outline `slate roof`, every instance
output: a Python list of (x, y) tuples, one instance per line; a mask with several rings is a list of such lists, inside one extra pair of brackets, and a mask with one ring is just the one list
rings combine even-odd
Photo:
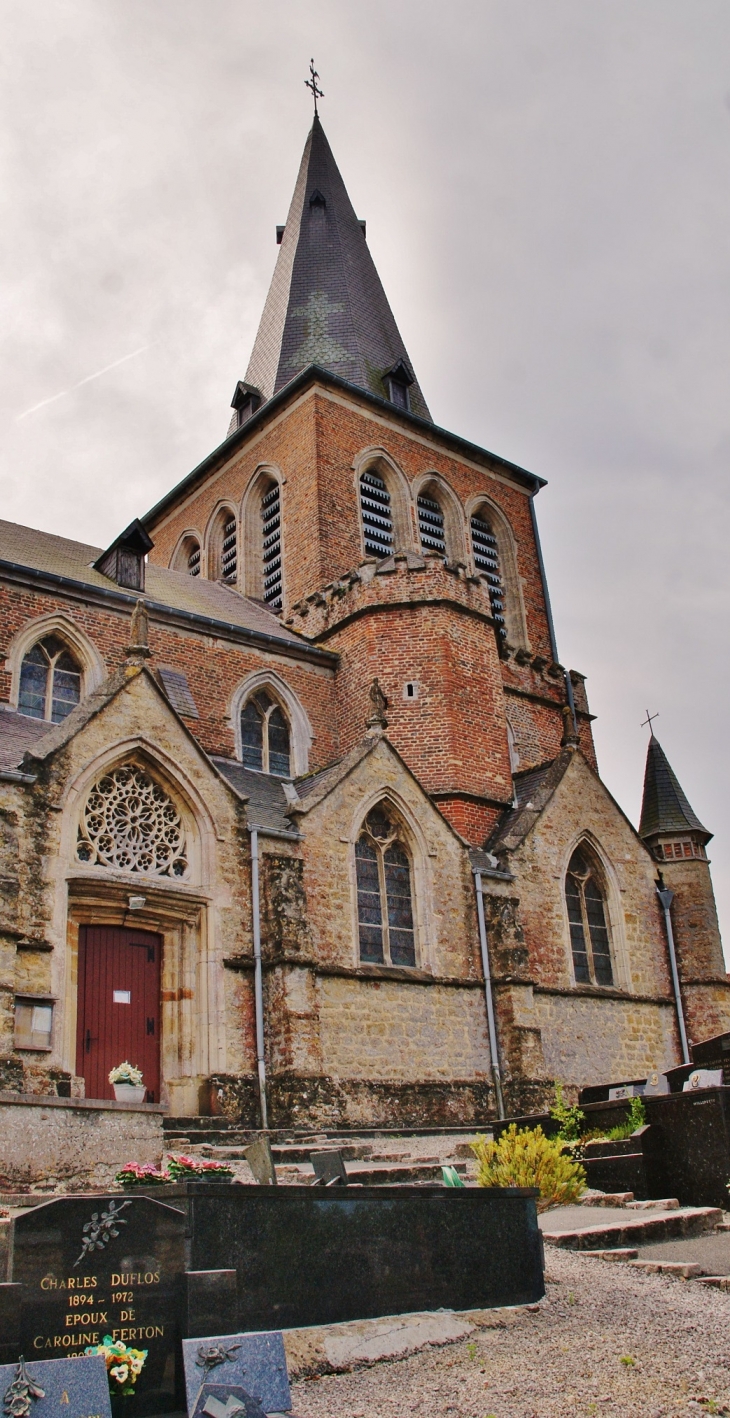
[(0, 770), (19, 770), (25, 753), (33, 750), (38, 741), (47, 735), (54, 726), (48, 722), (20, 714), (14, 711), (2, 710), (0, 714)]
[(285, 814), (288, 806), (281, 779), (270, 775), (249, 769), (238, 761), (212, 755), (212, 762), (231, 785), (247, 802), (247, 818), (252, 825), (292, 834), (296, 834), (296, 828)]
[(659, 834), (692, 831), (702, 834), (705, 841), (709, 841), (712, 835), (700, 822), (691, 807), (657, 739), (652, 733), (648, 746), (639, 834), (643, 839)]
[[(365, 239), (317, 115), (307, 140), (275, 269), (245, 379), (268, 400), (308, 366), (317, 365), (352, 384), (382, 398), (388, 396), (382, 377), (401, 360), (414, 372)], [(427, 420), (431, 417), (417, 381), (410, 385), (411, 412)]]
[(555, 760), (514, 776), (516, 805), (503, 813), (486, 845), (488, 851), (495, 854), (516, 850), (526, 838), (556, 789), (572, 760), (572, 752), (568, 749), (562, 751)]
[[(144, 596), (150, 606), (158, 605), (273, 637), (280, 641), (309, 647), (308, 642), (285, 627), (277, 617), (260, 603), (250, 600), (226, 585), (148, 563), (146, 570), (146, 588)], [(59, 576), (102, 590), (120, 592), (115, 582), (94, 568), (93, 563), (101, 555), (102, 549), (17, 524), (0, 520), (0, 560)], [(138, 597), (136, 592), (122, 592), (132, 603)]]

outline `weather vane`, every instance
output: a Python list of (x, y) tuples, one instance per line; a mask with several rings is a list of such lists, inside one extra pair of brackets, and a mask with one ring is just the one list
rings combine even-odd
[(323, 91), (319, 88), (318, 81), (320, 76), (314, 67), (313, 57), (310, 61), (310, 79), (304, 81), (306, 86), (311, 90), (314, 101), (314, 107), (315, 117), (318, 113), (317, 102), (318, 98), (324, 97)]
[(650, 732), (653, 736), (652, 720), (657, 718), (660, 716), (658, 712), (652, 716), (650, 715), (648, 710), (646, 710), (647, 718), (643, 721), (641, 726), (644, 727), (647, 723), (650, 728)]

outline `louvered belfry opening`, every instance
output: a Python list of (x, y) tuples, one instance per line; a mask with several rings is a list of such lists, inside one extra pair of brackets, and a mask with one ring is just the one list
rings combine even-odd
[(221, 553), (221, 579), (228, 584), (235, 584), (237, 580), (237, 524), (236, 517), (228, 515), (224, 523)]
[(390, 494), (384, 481), (374, 472), (369, 471), (362, 474), (360, 480), (360, 497), (366, 555), (382, 559), (392, 554), (394, 547), (393, 523)]
[(417, 503), (420, 542), (423, 551), (435, 551), (445, 557), (446, 551), (444, 515), (440, 505), (435, 499), (424, 495), (418, 495)]
[(201, 550), (200, 546), (196, 541), (189, 544), (187, 559), (187, 572), (192, 576), (199, 576), (201, 568)]
[(281, 544), (281, 508), (279, 483), (272, 483), (262, 499), (261, 508), (263, 535), (263, 599), (270, 609), (279, 612), (282, 608), (282, 567)]
[(486, 576), (488, 583), (492, 614), (500, 637), (505, 638), (507, 633), (504, 612), (504, 587), (500, 569), (498, 545), (490, 524), (483, 516), (473, 515), (471, 519), (471, 532), (475, 566), (476, 571)]

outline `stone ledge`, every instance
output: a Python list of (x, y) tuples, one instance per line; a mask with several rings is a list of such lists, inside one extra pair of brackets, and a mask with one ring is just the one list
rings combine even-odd
[(122, 1102), (110, 1100), (62, 1098), (52, 1095), (44, 1095), (17, 1093), (6, 1091), (0, 1091), (0, 1104), (8, 1104), (14, 1106), (49, 1107), (91, 1111), (96, 1110), (147, 1114), (167, 1114), (169, 1110), (166, 1104), (142, 1104)]

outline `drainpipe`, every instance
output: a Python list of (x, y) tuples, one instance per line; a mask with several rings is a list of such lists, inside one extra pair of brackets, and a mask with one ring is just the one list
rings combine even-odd
[(681, 995), (673, 930), (670, 913), (670, 909), (675, 893), (664, 885), (662, 874), (659, 872), (657, 890), (664, 916), (677, 1016), (684, 1065), (691, 1063)]
[(255, 826), (249, 827), (251, 842), (252, 912), (253, 920), (253, 938), (255, 969), (254, 979), (255, 995), (256, 1042), (261, 1124), (263, 1129), (268, 1129), (264, 1043), (264, 1015), (262, 975), (260, 922), (259, 866), (258, 830)]
[(483, 899), (482, 878), (480, 870), (474, 867), (473, 872), (475, 882), (479, 931), (485, 986), (485, 992), (492, 1071), (499, 1119), (504, 1119), (506, 1115), (503, 1098), (496, 1025), (492, 987), (492, 982)]
[[(529, 502), (533, 534), (536, 548), (538, 564), (546, 612), (551, 652), (554, 664), (559, 664), (557, 645), (549, 593), (534, 502), (535, 497), (540, 488), (536, 488), (529, 498)], [(578, 727), (572, 683), (568, 671), (564, 671), (564, 676), (567, 702), (571, 711), (574, 733), (578, 735)]]

